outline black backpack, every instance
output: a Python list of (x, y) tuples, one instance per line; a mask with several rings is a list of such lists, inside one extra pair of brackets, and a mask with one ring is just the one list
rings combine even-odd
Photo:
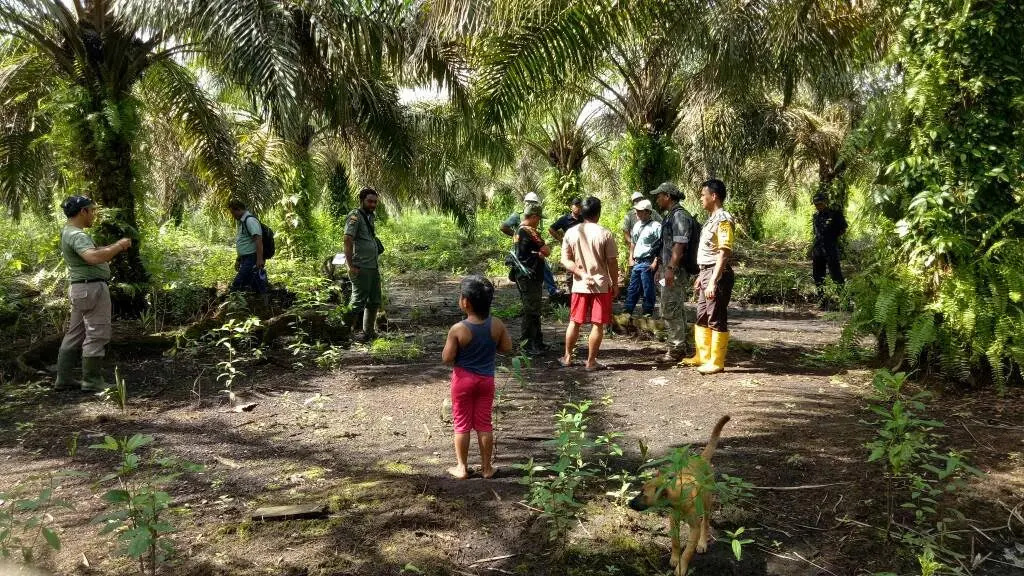
[[(257, 219), (261, 227), (261, 236), (263, 243), (263, 256), (264, 260), (271, 259), (275, 254), (276, 250), (274, 232), (271, 228), (267, 226), (261, 221)], [(251, 213), (245, 218), (256, 218)]]
[(700, 269), (697, 263), (697, 258), (699, 251), (699, 245), (702, 229), (702, 225), (691, 215), (689, 215), (690, 222), (688, 239), (684, 265), (685, 269), (689, 275), (694, 275), (699, 274)]
[[(689, 233), (687, 241), (687, 250), (684, 256), (683, 266), (688, 275), (695, 275), (699, 273), (699, 267), (697, 264), (697, 255), (699, 251), (699, 244), (702, 226), (692, 215), (685, 213), (690, 220)], [(666, 229), (671, 228), (672, 219), (676, 211), (684, 209), (678, 205), (675, 210), (668, 214), (663, 224), (663, 235), (655, 247), (655, 253), (660, 255), (664, 241), (664, 233)]]

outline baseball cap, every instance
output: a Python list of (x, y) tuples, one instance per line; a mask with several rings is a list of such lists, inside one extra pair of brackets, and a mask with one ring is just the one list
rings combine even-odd
[(640, 211), (653, 211), (653, 206), (650, 200), (644, 199), (639, 202), (635, 204), (635, 210)]
[(524, 198), (524, 202), (529, 203), (534, 203), (539, 204), (541, 201), (540, 197), (534, 192), (528, 192)]
[(64, 214), (69, 218), (76, 216), (82, 209), (95, 204), (95, 202), (86, 196), (76, 195), (67, 198), (61, 205)]
[(541, 204), (538, 203), (534, 204), (530, 204), (525, 207), (523, 214), (524, 217), (526, 217), (534, 215), (543, 216), (543, 208)]
[(676, 185), (670, 182), (664, 182), (651, 192), (652, 197), (663, 193), (674, 199), (683, 199), (683, 194)]
[(814, 195), (812, 202), (816, 204), (819, 203), (827, 203), (827, 198), (825, 194), (820, 192)]
[(631, 202), (634, 203), (645, 198), (645, 196), (642, 192), (638, 191), (635, 191), (631, 196)]

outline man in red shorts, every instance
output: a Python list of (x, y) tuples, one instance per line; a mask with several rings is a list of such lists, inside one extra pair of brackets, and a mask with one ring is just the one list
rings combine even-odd
[(592, 195), (583, 201), (581, 213), (584, 222), (566, 231), (562, 244), (561, 264), (573, 274), (570, 319), (566, 333), (565, 352), (559, 363), (564, 367), (571, 365), (581, 326), (589, 320), (592, 326), (588, 344), (588, 357), (584, 368), (589, 371), (605, 368), (596, 360), (604, 334), (603, 327), (612, 321), (612, 302), (618, 292), (618, 268), (616, 243), (611, 232), (597, 223), (601, 214), (601, 201)]

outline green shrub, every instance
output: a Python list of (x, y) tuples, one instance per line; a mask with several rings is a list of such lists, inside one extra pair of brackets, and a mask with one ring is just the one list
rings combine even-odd
[(511, 244), (511, 240), (500, 232), (500, 223), (507, 215), (486, 211), (478, 213), (476, 224), (471, 232), (461, 230), (451, 218), (440, 214), (408, 211), (392, 218), (378, 227), (378, 234), (387, 249), (381, 261), (386, 274), (397, 275), (413, 271), (435, 270), (458, 275), (470, 273), (487, 273), (489, 262), (503, 256)]
[(109, 511), (97, 517), (91, 522), (102, 525), (101, 534), (116, 532), (122, 544), (121, 553), (138, 561), (142, 574), (155, 575), (158, 568), (175, 550), (169, 535), (176, 530), (167, 518), (167, 512), (172, 504), (172, 497), (162, 488), (186, 471), (194, 472), (201, 471), (203, 467), (169, 458), (154, 457), (148, 461), (143, 461), (138, 452), (142, 448), (155, 442), (153, 437), (137, 434), (121, 440), (106, 435), (103, 443), (89, 447), (119, 454), (120, 462), (113, 472), (101, 478), (100, 483), (116, 481), (116, 485), (102, 494), (101, 498), (107, 505)]

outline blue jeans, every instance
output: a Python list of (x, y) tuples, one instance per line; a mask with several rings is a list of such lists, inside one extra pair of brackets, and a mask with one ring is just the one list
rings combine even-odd
[(651, 262), (640, 261), (635, 263), (632, 269), (625, 304), (625, 311), (632, 314), (638, 301), (643, 297), (643, 314), (653, 314), (656, 300), (655, 272), (651, 268)]
[(554, 295), (558, 291), (553, 274), (549, 265), (545, 260), (544, 269), (544, 288), (548, 291), (549, 295)]
[(264, 294), (267, 290), (267, 284), (265, 271), (256, 268), (256, 254), (249, 254), (238, 256), (238, 271), (230, 287), (230, 291), (246, 291)]

